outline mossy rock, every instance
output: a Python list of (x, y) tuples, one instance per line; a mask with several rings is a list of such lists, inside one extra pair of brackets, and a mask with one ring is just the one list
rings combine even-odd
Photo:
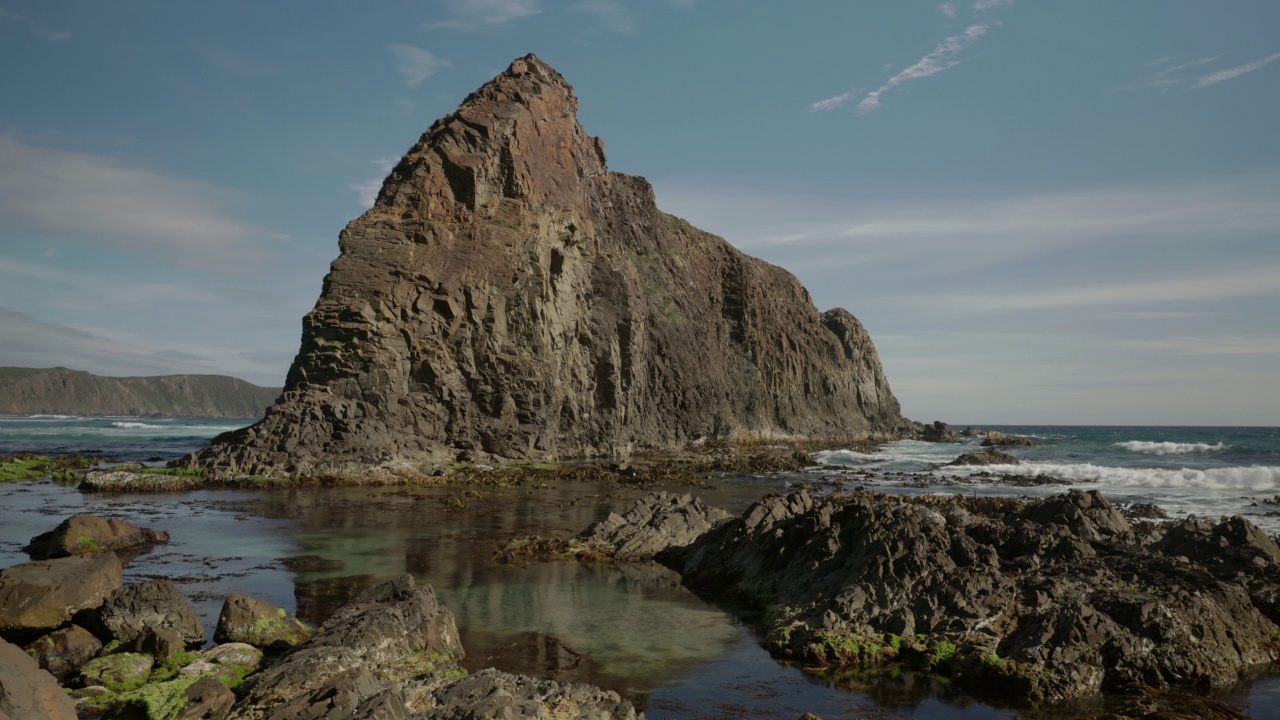
[(214, 635), (215, 642), (245, 643), (256, 647), (282, 650), (297, 646), (311, 637), (311, 630), (294, 616), (283, 609), (261, 600), (241, 594), (231, 594), (224, 603)]
[(147, 683), (151, 675), (154, 662), (151, 656), (139, 653), (119, 653), (99, 657), (86, 663), (80, 672), (85, 686), (100, 685), (116, 693), (123, 693), (135, 690)]

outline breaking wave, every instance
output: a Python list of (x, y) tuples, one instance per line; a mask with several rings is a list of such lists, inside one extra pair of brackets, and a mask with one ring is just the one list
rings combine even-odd
[(165, 426), (149, 424), (138, 422), (112, 422), (111, 426), (116, 428), (139, 429), (158, 429)]
[(1203, 443), (1187, 443), (1140, 441), (1115, 442), (1116, 446), (1132, 452), (1150, 455), (1178, 455), (1225, 450), (1228, 446), (1221, 442), (1215, 444)]
[(995, 465), (978, 468), (946, 468), (947, 473), (965, 475), (981, 470), (999, 474), (1027, 476), (1046, 475), (1075, 483), (1097, 484), (1102, 487), (1226, 490), (1265, 492), (1280, 489), (1280, 466), (1249, 466), (1203, 469), (1182, 468), (1177, 469), (1135, 468), (1110, 467), (1088, 464), (1027, 463), (1020, 465)]

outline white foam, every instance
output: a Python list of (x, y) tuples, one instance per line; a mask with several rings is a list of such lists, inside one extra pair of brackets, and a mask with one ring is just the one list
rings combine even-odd
[(37, 414), (28, 416), (29, 419), (70, 419), (76, 416), (55, 414)]
[(131, 429), (158, 429), (165, 426), (157, 425), (136, 422), (111, 422), (112, 427)]
[(1026, 476), (1046, 475), (1064, 480), (1070, 483), (1089, 483), (1105, 487), (1221, 490), (1266, 492), (1280, 489), (1280, 466), (1254, 466), (1202, 469), (1182, 468), (1178, 469), (1124, 468), (1084, 464), (1027, 463), (1020, 465), (995, 465), (971, 468), (944, 468), (943, 473), (966, 475), (981, 471), (1003, 474)]
[(1121, 447), (1129, 451), (1143, 454), (1159, 456), (1189, 454), (1222, 450), (1226, 449), (1228, 446), (1221, 442), (1215, 444), (1201, 443), (1187, 443), (1142, 441), (1129, 441), (1114, 444), (1118, 447)]

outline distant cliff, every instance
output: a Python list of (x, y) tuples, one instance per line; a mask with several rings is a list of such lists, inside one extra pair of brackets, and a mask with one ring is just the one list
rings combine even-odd
[(235, 418), (259, 417), (278, 396), (281, 389), (260, 387), (232, 377), (216, 375), (178, 375), (143, 377), (106, 377), (64, 368), (38, 369), (34, 368), (0, 367), (0, 415), (57, 414), (79, 416), (149, 416)]
[(303, 341), (282, 395), (259, 425), (223, 435), (187, 462), (225, 472), (260, 474), (342, 472), (391, 463), (444, 466), (459, 457), (504, 459), (618, 456), (741, 433), (825, 436), (895, 432), (904, 422), (870, 337), (853, 315), (839, 308), (820, 313), (799, 280), (784, 270), (741, 253), (724, 240), (658, 210), (648, 181), (607, 170), (603, 142), (588, 135), (577, 121), (578, 100), (563, 77), (536, 57), (526, 56), (466, 99), (456, 112), (436, 122), (389, 174), (372, 209), (346, 227), (320, 300), (303, 321)]

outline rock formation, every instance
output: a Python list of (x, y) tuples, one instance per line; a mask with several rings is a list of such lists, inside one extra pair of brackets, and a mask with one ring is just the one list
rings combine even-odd
[(895, 432), (903, 419), (863, 325), (842, 308), (820, 313), (794, 275), (741, 253), (723, 240), (658, 210), (652, 188), (644, 179), (608, 171), (602, 141), (588, 136), (576, 119), (578, 101), (568, 83), (551, 67), (529, 54), (467, 98), (457, 111), (433, 124), (388, 176), (373, 208), (347, 226), (318, 304), (304, 319), (302, 342), (281, 397), (258, 425), (224, 435), (186, 463), (227, 473), (288, 474), (354, 471), (380, 465), (449, 463), (462, 451), (499, 458), (614, 456), (742, 432), (812, 436)]

